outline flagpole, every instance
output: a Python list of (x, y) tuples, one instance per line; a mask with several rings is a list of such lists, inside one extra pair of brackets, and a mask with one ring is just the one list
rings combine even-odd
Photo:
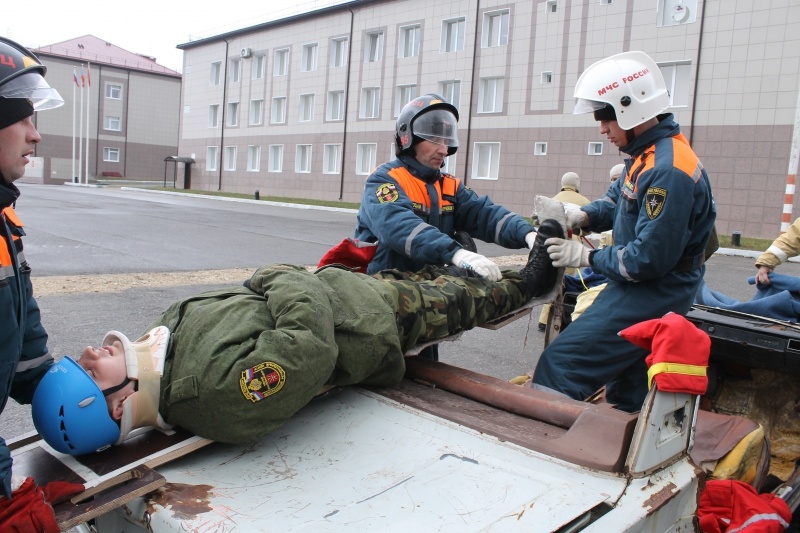
[(72, 121), (73, 119), (72, 128), (72, 171), (70, 181), (75, 183), (76, 177), (75, 170), (76, 170), (75, 147), (76, 141), (75, 137), (76, 133), (76, 112), (77, 108), (76, 95), (77, 77), (75, 67), (73, 67), (73, 73), (72, 100), (73, 106)]
[(80, 92), (80, 106), (79, 129), (79, 139), (78, 162), (78, 171), (79, 183), (83, 183), (82, 174), (83, 160), (82, 162), (83, 146), (83, 110), (84, 90), (83, 83), (81, 83)]
[(90, 105), (91, 97), (91, 79), (90, 72), (91, 64), (87, 62), (87, 92), (86, 127), (86, 148), (85, 175), (86, 183), (88, 186), (89, 178), (89, 159), (90, 137), (90, 117), (91, 103)]

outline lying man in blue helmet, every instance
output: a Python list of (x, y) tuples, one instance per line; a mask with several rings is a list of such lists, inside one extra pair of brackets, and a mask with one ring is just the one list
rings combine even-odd
[[(388, 269), (415, 271), (426, 265), (452, 264), (472, 271), (491, 280), (500, 280), (500, 268), (495, 262), (476, 251), (473, 238), (512, 249), (532, 248), (536, 234), (535, 228), (520, 216), (467, 187), (457, 178), (441, 170), (447, 157), (457, 152), (459, 144), (457, 123), (459, 118), (458, 109), (438, 94), (426, 94), (412, 100), (403, 107), (396, 121), (395, 142), (396, 159), (381, 165), (370, 174), (365, 183), (354, 236), (358, 240), (377, 244), (376, 253), (366, 269), (369, 274)], [(422, 356), (437, 359), (435, 349)]]
[[(121, 442), (136, 428), (179, 426), (199, 436), (227, 443), (253, 443), (282, 425), (325, 387), (358, 384), (393, 387), (402, 379), (405, 370), (404, 353), (418, 344), (441, 339), (510, 313), (533, 298), (556, 291), (560, 270), (552, 266), (541, 238), (536, 241), (525, 268), (521, 272), (505, 271), (496, 282), (457, 268), (428, 267), (412, 274), (390, 269), (371, 276), (329, 265), (314, 272), (293, 265), (273, 265), (259, 269), (243, 286), (212, 291), (176, 302), (152, 325), (144, 336), (132, 342), (121, 332), (111, 331), (97, 348), (87, 347), (77, 362), (65, 357), (42, 380), (33, 399), (33, 418), (36, 429), (49, 445), (66, 454), (81, 455)], [(565, 235), (558, 221), (545, 220), (550, 233)]]

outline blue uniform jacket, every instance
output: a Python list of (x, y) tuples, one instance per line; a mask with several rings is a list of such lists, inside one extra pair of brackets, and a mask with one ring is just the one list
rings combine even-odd
[[(0, 274), (0, 413), (10, 397), (21, 403), (30, 403), (36, 387), (44, 374), (52, 364), (53, 360), (47, 349), (47, 335), (41, 323), (39, 307), (33, 296), (29, 267), (24, 257), (21, 237), (25, 234), (21, 224), (15, 223), (16, 217), (11, 206), (19, 195), (19, 191), (14, 185), (6, 185), (0, 175)], [(11, 470), (12, 462), (9, 450), (4, 440), (0, 437), (0, 495), (10, 496)]]
[(583, 207), (589, 218), (589, 229), (593, 231), (613, 230), (614, 244), (591, 253), (590, 260), (593, 269), (614, 281), (638, 282), (659, 279), (675, 271), (678, 264), (700, 263), (716, 217), (716, 212), (708, 177), (701, 163), (682, 134), (672, 114), (659, 116), (659, 124), (636, 137), (632, 143), (621, 150), (634, 158), (626, 160), (626, 176), (614, 182), (603, 197)]
[[(466, 231), (474, 238), (514, 249), (526, 247), (525, 235), (536, 229), (521, 217), (500, 205), (494, 204), (488, 196), (480, 196), (459, 182), (454, 195), (445, 198), (445, 210), (441, 206), (435, 183), (444, 177), (439, 171), (425, 167), (407, 154), (380, 166), (366, 179), (354, 237), (359, 240), (378, 243), (377, 251), (368, 268), (369, 274), (392, 268), (407, 271), (416, 271), (429, 264), (448, 264), (460, 245), (451, 237), (454, 231)], [(405, 170), (425, 186), (430, 209), (411, 199), (395, 176)]]

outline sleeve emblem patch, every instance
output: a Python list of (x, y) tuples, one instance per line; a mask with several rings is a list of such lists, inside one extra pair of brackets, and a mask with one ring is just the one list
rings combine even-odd
[(239, 383), (240, 389), (245, 398), (254, 403), (278, 392), (283, 388), (286, 380), (285, 372), (278, 364), (270, 362), (264, 362), (255, 366), (249, 368), (243, 371)]
[(646, 209), (647, 214), (650, 219), (653, 220), (657, 218), (661, 212), (665, 203), (667, 196), (667, 190), (659, 187), (650, 187), (647, 191), (645, 199)]
[(379, 203), (395, 202), (399, 198), (399, 194), (395, 185), (391, 183), (385, 183), (380, 185), (376, 191), (376, 195), (378, 199)]

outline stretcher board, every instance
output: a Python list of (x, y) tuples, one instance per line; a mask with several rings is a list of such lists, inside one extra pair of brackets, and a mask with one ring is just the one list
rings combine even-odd
[(54, 506), (57, 521), (61, 529), (65, 530), (87, 521), (122, 505), (165, 484), (166, 480), (152, 469), (198, 449), (212, 442), (179, 429), (168, 433), (153, 429), (125, 441), (120, 446), (113, 446), (101, 452), (78, 456), (71, 456), (58, 452), (45, 443), (35, 432), (24, 435), (9, 442), (13, 460), (15, 474), (27, 477), (33, 477), (37, 485), (43, 486), (52, 481), (64, 481), (84, 484), (84, 492)]

